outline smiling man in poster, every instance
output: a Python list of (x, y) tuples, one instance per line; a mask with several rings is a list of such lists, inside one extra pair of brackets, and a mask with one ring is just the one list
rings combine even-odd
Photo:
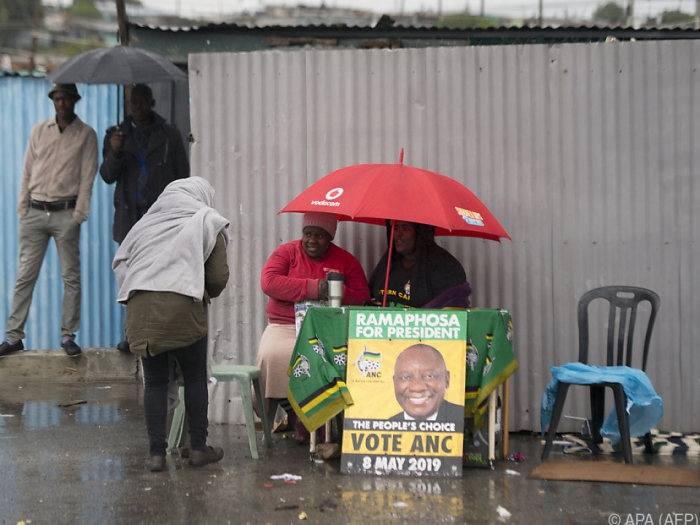
[(461, 476), (464, 420), (464, 397), (466, 366), (466, 312), (425, 310), (415, 311), (384, 309), (380, 312), (351, 311), (349, 325), (347, 384), (355, 403), (346, 409), (341, 470), (345, 473), (364, 473), (433, 476)]
[(453, 421), (464, 417), (464, 407), (445, 400), (445, 393), (450, 383), (450, 373), (447, 369), (442, 354), (432, 346), (425, 344), (418, 344), (407, 347), (397, 358), (393, 378), (395, 397), (403, 411), (390, 418), (391, 421), (407, 421), (411, 420), (426, 421)]

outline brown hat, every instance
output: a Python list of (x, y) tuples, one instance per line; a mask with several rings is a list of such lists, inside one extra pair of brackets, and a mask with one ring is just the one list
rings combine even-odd
[(61, 91), (65, 92), (74, 97), (75, 101), (82, 99), (80, 95), (75, 84), (54, 84), (51, 90), (49, 91), (48, 96), (49, 98), (53, 99), (53, 94), (57, 92)]

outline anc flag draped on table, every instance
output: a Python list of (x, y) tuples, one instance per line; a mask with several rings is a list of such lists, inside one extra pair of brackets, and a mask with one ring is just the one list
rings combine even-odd
[(290, 381), (287, 393), (289, 401), (300, 419), (309, 431), (314, 431), (354, 402), (345, 384), (347, 357), (348, 316), (341, 308), (309, 308), (299, 333), (288, 371)]
[(467, 343), (467, 369), (465, 395), (465, 418), (474, 418), (474, 429), (480, 429), (483, 425), (488, 396), (519, 367), (512, 350), (512, 321), (509, 312), (505, 310), (480, 310), (476, 309), (468, 311), (467, 326), (468, 330)]
[[(324, 308), (310, 308), (304, 320), (292, 357), (289, 369), (290, 381), (288, 389), (288, 398), (298, 416), (309, 430), (315, 430), (354, 402), (345, 384), (347, 359), (348, 311), (361, 307)], [(487, 309), (467, 309), (467, 341), (465, 399), (465, 418), (473, 418), (474, 429), (482, 429), (488, 396), (518, 368), (512, 347), (513, 333), (511, 316), (507, 310)]]

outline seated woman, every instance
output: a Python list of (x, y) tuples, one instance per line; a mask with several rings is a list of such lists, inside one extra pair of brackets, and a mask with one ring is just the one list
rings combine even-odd
[[(434, 242), (435, 227), (422, 224), (400, 221), (396, 221), (395, 227), (388, 286), (387, 307), (390, 303), (416, 308), (420, 308), (451, 288), (467, 283), (465, 271), (459, 261), (448, 252)], [(369, 284), (373, 303), (381, 305), (383, 301), (388, 255), (388, 249), (372, 273)], [(390, 242), (391, 234), (390, 222), (387, 226), (387, 242)]]
[(144, 409), (150, 452), (146, 465), (152, 471), (161, 471), (165, 469), (167, 444), (166, 425), (170, 371), (169, 358), (175, 359), (179, 364), (184, 380), (186, 413), (188, 418), (191, 450), (189, 463), (193, 466), (201, 466), (218, 461), (225, 455), (222, 448), (207, 446), (208, 424), (207, 354), (207, 304), (224, 290), (229, 278), (226, 250), (228, 235), (226, 231), (229, 222), (214, 209), (214, 190), (204, 178), (192, 177), (171, 182), (149, 210), (129, 232), (115, 255), (113, 266), (119, 288), (118, 301), (126, 306), (126, 329), (131, 352), (142, 357), (142, 368), (144, 376)]
[(287, 412), (297, 431), (296, 441), (303, 442), (309, 434), (298, 419), (287, 400), (288, 377), (287, 372), (296, 340), (294, 302), (306, 300), (327, 299), (327, 273), (342, 272), (344, 279), (343, 305), (360, 305), (369, 298), (369, 291), (364, 271), (354, 256), (332, 243), (337, 227), (337, 217), (331, 213), (309, 212), (304, 215), (302, 225), (302, 239), (281, 245), (272, 254), (264, 265), (261, 275), (261, 285), (263, 292), (270, 297), (266, 310), (269, 323), (261, 338), (256, 365), (261, 368), (264, 398), (276, 399)]

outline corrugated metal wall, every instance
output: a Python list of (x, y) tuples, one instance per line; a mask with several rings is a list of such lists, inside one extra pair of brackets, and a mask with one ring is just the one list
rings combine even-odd
[[(46, 96), (52, 84), (41, 78), (0, 77), (0, 179), (2, 183), (0, 223), (0, 263), (2, 270), (0, 281), (0, 322), (5, 323), (10, 311), (18, 268), (19, 246), (18, 238), (19, 220), (16, 211), (24, 157), (31, 129), (36, 124), (55, 114), (52, 101)], [(123, 338), (123, 308), (116, 303), (117, 289), (111, 264), (117, 245), (112, 239), (113, 201), (114, 187), (106, 185), (97, 173), (93, 189), (89, 219), (81, 227), (81, 264), (82, 286), (81, 326), (77, 336), (77, 343), (83, 347), (112, 347)], [(60, 324), (63, 287), (55, 244), (51, 241), (35, 290), (26, 328), (25, 349), (60, 349)], [(107, 127), (116, 124), (117, 91), (116, 86), (77, 85), (82, 98), (76, 105), (76, 112), (81, 119), (95, 129), (98, 138), (100, 164), (102, 157), (102, 141)]]
[[(189, 98), (189, 87), (187, 82), (159, 82), (149, 84), (152, 90), (155, 103), (154, 110), (168, 122), (174, 125), (180, 132), (184, 140), (190, 131)], [(186, 151), (189, 155), (189, 150), (188, 143), (185, 141)]]
[[(695, 123), (700, 122), (700, 43), (690, 41), (508, 46), (407, 50), (349, 50), (190, 55), (191, 120), (195, 142), (192, 152), (193, 173), (212, 180), (221, 212), (231, 219), (231, 285), (213, 307), (212, 332), (217, 352), (235, 363), (253, 364), (264, 325), (266, 298), (259, 289), (259, 273), (268, 255), (280, 244), (300, 237), (301, 216), (275, 214), (307, 186), (336, 169), (352, 164), (397, 162), (401, 147), (406, 149), (405, 163), (443, 173), (465, 184), (488, 206), (515, 241), (501, 244), (474, 239), (439, 238), (439, 242), (462, 261), (472, 286), (474, 306), (507, 308), (512, 312), (515, 328), (515, 350), (521, 367), (512, 378), (510, 430), (538, 429), (541, 394), (551, 377), (548, 366), (577, 360), (576, 305), (583, 292), (602, 285), (625, 284), (651, 288), (661, 295), (662, 308), (653, 339), (648, 374), (665, 403), (662, 430), (700, 431), (700, 368), (694, 344), (699, 338), (697, 283), (700, 258), (697, 229), (700, 190), (693, 177), (700, 153)], [(338, 243), (355, 254), (369, 274), (385, 248), (382, 228), (345, 223), (339, 228)], [(242, 421), (237, 396), (225, 385), (215, 391), (211, 416), (217, 421)], [(566, 413), (587, 417), (587, 393), (582, 390), (568, 401)]]

